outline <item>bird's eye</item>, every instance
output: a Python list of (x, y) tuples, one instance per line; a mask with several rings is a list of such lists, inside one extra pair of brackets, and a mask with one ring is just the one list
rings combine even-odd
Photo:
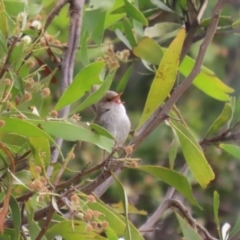
[(108, 97), (107, 102), (111, 102), (111, 98), (109, 98)]

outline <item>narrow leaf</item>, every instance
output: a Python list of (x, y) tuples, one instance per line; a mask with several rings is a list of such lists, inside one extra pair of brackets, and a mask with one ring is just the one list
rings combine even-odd
[(107, 90), (109, 90), (109, 89), (111, 85), (116, 72), (117, 71), (114, 71), (110, 72), (100, 87), (95, 91), (80, 104), (71, 114), (77, 112), (81, 111), (86, 108), (92, 105), (100, 100), (104, 95)]
[(147, 166), (140, 166), (136, 168), (142, 171), (150, 174), (160, 179), (168, 184), (173, 187), (187, 199), (193, 204), (199, 207), (200, 207), (197, 202), (192, 193), (192, 190), (190, 185), (188, 182), (186, 177), (176, 171), (167, 168), (156, 166), (151, 166), (145, 165)]
[(224, 107), (221, 113), (218, 118), (214, 121), (208, 131), (207, 136), (209, 136), (217, 132), (218, 129), (220, 128), (229, 121), (232, 116), (232, 109), (230, 104), (229, 103), (225, 103)]
[(48, 134), (57, 138), (63, 138), (64, 140), (73, 141), (78, 141), (76, 140), (82, 141), (89, 142), (96, 145), (101, 148), (107, 151), (107, 152), (111, 152), (114, 144), (114, 141), (102, 136), (83, 126), (72, 124), (67, 122), (49, 121), (30, 121), (34, 124), (41, 127), (41, 129), (47, 133)]
[(240, 159), (240, 147), (236, 146), (237, 145), (227, 144), (220, 144), (219, 147), (227, 152), (233, 156), (238, 159)]
[(157, 65), (159, 65), (159, 63), (163, 56), (163, 52), (161, 48), (158, 44), (157, 42), (150, 38), (146, 37), (144, 37), (138, 44), (134, 49), (133, 47), (133, 52), (137, 57), (142, 58), (148, 62)]
[(124, 0), (125, 6), (125, 8), (127, 15), (138, 21), (144, 25), (145, 26), (149, 25), (147, 20), (141, 12), (133, 5), (127, 0)]
[(120, 92), (124, 92), (124, 90), (126, 86), (128, 81), (133, 69), (133, 65), (131, 65), (124, 74), (119, 83), (116, 89), (116, 91), (120, 93)]
[(177, 133), (184, 156), (189, 167), (192, 173), (202, 188), (206, 188), (210, 181), (214, 179), (215, 176), (213, 172), (211, 167), (205, 158), (204, 154), (200, 146), (194, 136), (188, 128), (181, 123), (176, 121), (175, 121), (170, 120), (170, 125)]
[(129, 223), (128, 216), (128, 201), (126, 193), (124, 188), (122, 184), (118, 178), (114, 174), (113, 172), (112, 175), (117, 185), (118, 191), (119, 189), (119, 194), (123, 204), (124, 208), (124, 212), (126, 220), (127, 232), (127, 238), (130, 240), (132, 239), (131, 234)]
[(219, 210), (220, 200), (218, 192), (214, 191), (213, 206), (214, 215), (214, 219), (216, 224), (219, 236), (220, 238), (220, 225), (218, 213)]
[(12, 195), (10, 198), (10, 206), (9, 204), (11, 211), (11, 216), (13, 220), (14, 228), (14, 236), (13, 240), (18, 240), (19, 238), (20, 231), (21, 225), (21, 214), (20, 209), (18, 203), (14, 197)]
[(189, 224), (186, 220), (181, 217), (176, 211), (175, 213), (177, 218), (180, 225), (180, 227), (182, 231), (183, 235), (186, 240), (202, 240), (201, 236), (199, 235), (198, 234)]
[(56, 110), (59, 110), (68, 105), (76, 101), (82, 97), (86, 92), (90, 91), (93, 85), (96, 84), (100, 84), (101, 82), (99, 76), (101, 71), (104, 66), (104, 62), (95, 62), (89, 65), (78, 73), (73, 80), (72, 84), (68, 87), (62, 95), (55, 107)]
[(174, 85), (177, 74), (180, 55), (186, 32), (185, 28), (182, 28), (165, 53), (161, 61), (150, 89), (148, 95), (142, 115), (138, 126), (136, 131), (145, 123), (154, 112), (163, 102), (166, 99)]

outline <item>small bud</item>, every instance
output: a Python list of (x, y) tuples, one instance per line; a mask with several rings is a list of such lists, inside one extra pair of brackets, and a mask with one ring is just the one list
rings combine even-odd
[(21, 114), (19, 114), (16, 116), (20, 119), (25, 119), (24, 115), (20, 113)]
[(138, 167), (138, 163), (135, 161), (131, 161), (131, 167), (134, 168)]
[(43, 176), (42, 177), (41, 175), (40, 180), (45, 186), (47, 183), (47, 179)]
[(44, 47), (47, 45), (46, 40), (43, 38), (41, 38), (40, 41), (40, 45)]
[(60, 44), (61, 46), (61, 42), (57, 39), (54, 39), (53, 42), (54, 44), (59, 46)]
[(46, 87), (42, 89), (42, 97), (46, 97), (50, 95), (50, 93), (51, 93), (49, 88), (47, 87)]
[(23, 96), (24, 100), (27, 102), (31, 100), (32, 98), (32, 94), (28, 92), (25, 91), (25, 92)]
[(96, 200), (95, 196), (91, 195), (88, 195), (87, 198), (88, 201), (92, 203), (96, 202)]
[(36, 64), (35, 61), (31, 60), (28, 60), (27, 63), (30, 68), (34, 68)]
[(27, 89), (31, 89), (33, 87), (34, 79), (32, 78), (28, 78), (26, 81), (25, 86)]
[(7, 102), (7, 110), (10, 110), (12, 107), (12, 103), (11, 102)]
[(78, 114), (74, 114), (71, 118), (77, 122), (79, 122), (81, 120), (81, 116)]
[(56, 110), (52, 110), (50, 113), (50, 116), (54, 118), (56, 118), (58, 116), (58, 112)]
[(91, 232), (93, 229), (92, 225), (91, 224), (87, 224), (86, 229), (87, 232)]
[(98, 217), (102, 214), (101, 213), (97, 211), (93, 211), (93, 215), (96, 217)]
[(36, 20), (34, 20), (31, 24), (31, 28), (38, 29), (36, 30), (41, 30), (42, 26), (42, 23), (40, 21)]
[(69, 154), (68, 152), (68, 156), (72, 161), (75, 157), (75, 153), (71, 152)]
[(109, 226), (109, 223), (107, 221), (103, 221), (101, 224), (102, 228), (105, 229)]
[(35, 172), (39, 174), (42, 172), (42, 168), (39, 166), (35, 166), (34, 169)]
[(32, 41), (31, 37), (27, 35), (25, 35), (21, 40), (24, 44), (29, 45)]
[(25, 16), (25, 13), (24, 12), (20, 12), (17, 16), (17, 20), (18, 22), (22, 22)]
[(35, 18), (36, 20), (41, 21), (42, 20), (42, 16), (38, 14), (35, 16)]
[(0, 120), (0, 127), (4, 127), (5, 123), (5, 121), (4, 120)]
[(4, 79), (4, 83), (6, 86), (10, 86), (12, 83), (11, 79), (7, 78)]
[(48, 42), (52, 42), (54, 38), (52, 38), (54, 37), (48, 34), (46, 34), (44, 35), (46, 39)]
[(130, 145), (126, 147), (125, 146), (124, 150), (127, 155), (130, 155), (133, 151), (133, 145)]
[(93, 216), (94, 215), (90, 212), (86, 212), (84, 216), (85, 221), (87, 221), (88, 222), (92, 220)]
[(75, 203), (78, 203), (79, 201), (79, 199), (77, 195), (75, 194), (74, 193), (71, 197), (71, 201)]

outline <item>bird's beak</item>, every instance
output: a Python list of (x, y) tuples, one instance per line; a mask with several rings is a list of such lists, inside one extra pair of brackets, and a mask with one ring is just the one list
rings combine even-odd
[(119, 104), (123, 103), (120, 98), (122, 94), (123, 93), (120, 93), (115, 97), (113, 99), (114, 102)]

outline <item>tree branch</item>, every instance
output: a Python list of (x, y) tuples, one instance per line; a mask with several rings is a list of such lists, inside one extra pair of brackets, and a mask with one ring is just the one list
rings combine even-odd
[[(70, 17), (69, 38), (68, 37), (67, 47), (63, 55), (62, 61), (61, 64), (61, 83), (60, 88), (61, 94), (65, 91), (67, 87), (71, 84), (73, 77), (74, 64), (76, 53), (77, 52), (80, 38), (81, 28), (81, 13), (84, 6), (85, 0), (67, 0), (70, 4), (70, 10), (69, 8)], [(59, 112), (59, 118), (63, 118), (64, 116), (68, 115), (70, 108), (71, 107), (67, 106)], [(57, 149), (55, 149), (52, 154), (52, 158), (51, 162), (54, 163), (58, 160), (59, 153)], [(60, 149), (62, 144), (63, 140), (64, 139), (57, 139), (57, 143)], [(57, 11), (53, 10), (50, 15), (49, 21), (55, 15)], [(59, 6), (57, 4), (56, 8), (58, 9), (61, 6), (64, 6), (63, 3)], [(62, 1), (66, 4), (66, 0)], [(47, 26), (47, 22), (46, 24), (45, 28)]]
[[(128, 145), (133, 145), (133, 150), (135, 150), (148, 135), (165, 120), (168, 114), (174, 105), (183, 94), (190, 86), (192, 82), (201, 70), (201, 66), (206, 52), (207, 48), (211, 42), (215, 34), (219, 19), (221, 11), (223, 7), (227, 0), (219, 0), (214, 9), (212, 19), (206, 33), (206, 36), (201, 45), (199, 51), (194, 67), (189, 75), (173, 92), (171, 96), (163, 107), (161, 106), (157, 109), (147, 122), (141, 127), (132, 140)], [(97, 178), (90, 184), (84, 187), (83, 191), (87, 194), (89, 194), (94, 191), (98, 193), (97, 195), (100, 196), (105, 192), (103, 191), (111, 185), (112, 181), (106, 181), (106, 179), (111, 177), (110, 171), (102, 174)], [(123, 167), (123, 163), (116, 163), (116, 166), (111, 167), (111, 171), (115, 172)], [(101, 192), (95, 188), (102, 188)], [(99, 185), (103, 184), (104, 187)]]

